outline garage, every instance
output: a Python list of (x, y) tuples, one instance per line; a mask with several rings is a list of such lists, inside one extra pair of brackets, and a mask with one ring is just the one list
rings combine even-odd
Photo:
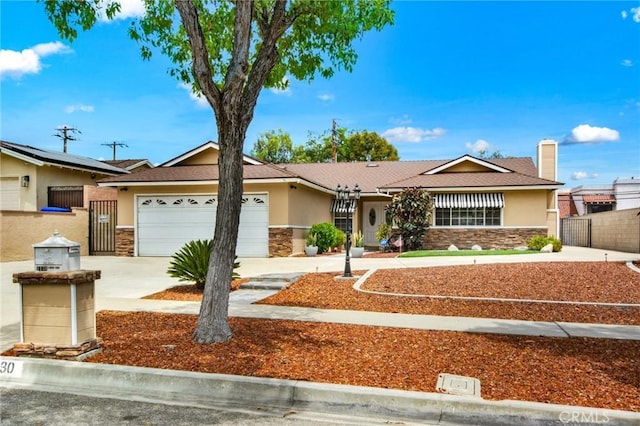
[[(137, 256), (170, 256), (177, 252), (186, 243), (193, 240), (212, 238), (216, 221), (217, 195), (160, 195), (156, 196), (137, 196)], [(268, 257), (268, 194), (243, 194), (238, 237), (237, 252), (238, 257)]]

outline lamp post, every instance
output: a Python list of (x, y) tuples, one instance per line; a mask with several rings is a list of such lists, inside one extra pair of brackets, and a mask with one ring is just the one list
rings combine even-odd
[(355, 208), (360, 198), (360, 193), (361, 191), (357, 183), (352, 191), (350, 191), (348, 185), (343, 188), (339, 185), (336, 189), (336, 198), (338, 201), (339, 211), (343, 209), (346, 213), (347, 218), (346, 229), (346, 242), (345, 246), (346, 250), (345, 265), (343, 277), (347, 278), (351, 278), (352, 276), (350, 264), (350, 251), (352, 227), (352, 212)]

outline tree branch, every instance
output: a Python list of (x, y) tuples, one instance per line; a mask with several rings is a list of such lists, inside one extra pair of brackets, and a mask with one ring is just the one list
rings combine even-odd
[(225, 95), (238, 96), (242, 91), (247, 75), (251, 42), (251, 24), (254, 5), (252, 0), (237, 0), (234, 22), (233, 46), (231, 54), (231, 60), (225, 78), (224, 90)]
[(213, 77), (211, 72), (209, 56), (203, 32), (198, 19), (198, 13), (195, 6), (191, 0), (181, 0), (175, 2), (175, 6), (179, 13), (190, 43), (192, 56), (192, 70), (193, 76), (197, 82), (203, 94), (218, 116), (222, 109), (222, 94), (213, 81)]

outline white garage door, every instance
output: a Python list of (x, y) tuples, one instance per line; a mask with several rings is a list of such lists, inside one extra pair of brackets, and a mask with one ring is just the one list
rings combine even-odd
[(20, 210), (20, 192), (19, 177), (12, 178), (11, 176), (6, 178), (0, 178), (0, 210)]
[[(139, 256), (170, 256), (177, 252), (186, 243), (193, 240), (212, 238), (216, 221), (217, 195), (186, 195), (182, 196), (141, 196), (137, 198), (137, 240)], [(240, 257), (268, 257), (268, 194), (244, 194), (243, 198), (236, 254)]]

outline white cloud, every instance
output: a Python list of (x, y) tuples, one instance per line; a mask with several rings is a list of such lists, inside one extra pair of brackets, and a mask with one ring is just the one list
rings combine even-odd
[(625, 59), (621, 61), (621, 65), (627, 67), (632, 67), (634, 65), (631, 59)]
[(60, 42), (50, 42), (36, 45), (30, 48), (21, 51), (5, 50), (0, 50), (0, 77), (7, 75), (17, 78), (21, 77), (25, 74), (36, 74), (40, 72), (42, 68), (41, 58), (49, 55), (61, 53), (68, 53), (73, 51), (69, 47)]
[[(116, 0), (120, 5), (120, 11), (114, 16), (113, 20), (135, 18), (144, 16), (145, 12), (144, 0)], [(105, 22), (111, 21), (107, 18), (105, 11), (107, 5), (105, 4), (102, 8), (98, 10), (98, 20)], [(107, 4), (113, 3), (113, 1), (109, 1)]]
[(619, 132), (615, 130), (604, 127), (597, 127), (586, 124), (581, 124), (573, 129), (570, 135), (565, 138), (564, 143), (592, 143), (609, 142), (619, 140)]
[(209, 104), (205, 97), (202, 95), (194, 92), (191, 86), (187, 84), (183, 83), (179, 83), (178, 86), (179, 87), (187, 91), (189, 95), (190, 98), (195, 101), (195, 102), (199, 108), (205, 108), (209, 106)]
[(326, 93), (320, 93), (322, 94), (318, 94), (317, 98), (323, 101), (327, 102), (335, 100), (335, 96), (334, 94)]
[(574, 180), (594, 179), (600, 176), (596, 173), (589, 173), (581, 171), (572, 172), (571, 179)]
[(66, 107), (65, 108), (65, 112), (69, 114), (79, 111), (82, 112), (86, 112), (90, 113), (94, 112), (94, 108), (92, 105), (76, 104), (74, 105), (70, 105)]
[(397, 118), (390, 118), (389, 122), (398, 126), (404, 126), (412, 123), (412, 119), (407, 115), (406, 114), (402, 116)]
[[(635, 7), (637, 8), (630, 8), (631, 15), (634, 22), (639, 23), (640, 23), (640, 7)], [(622, 19), (626, 19), (629, 15), (629, 14), (626, 10), (622, 10), (621, 15)]]
[(390, 142), (406, 142), (417, 143), (437, 138), (445, 134), (446, 130), (442, 128), (425, 129), (410, 127), (394, 127), (396, 128), (389, 129), (382, 133), (382, 136)]
[(466, 148), (470, 150), (474, 153), (483, 153), (488, 151), (490, 147), (490, 143), (485, 140), (481, 139), (480, 139), (473, 143), (468, 143), (466, 144)]

